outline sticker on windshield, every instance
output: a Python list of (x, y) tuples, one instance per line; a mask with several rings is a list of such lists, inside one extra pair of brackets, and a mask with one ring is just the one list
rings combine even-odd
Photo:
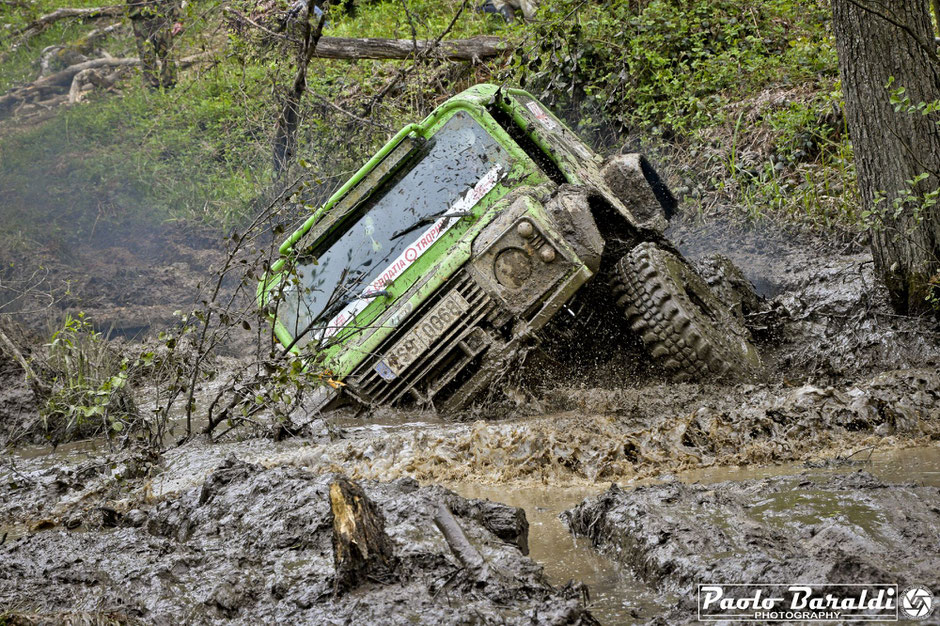
[(502, 165), (497, 164), (484, 174), (468, 192), (453, 203), (444, 215), (427, 229), (368, 285), (360, 293), (362, 297), (350, 303), (327, 324), (320, 332), (319, 340), (332, 337), (348, 324), (372, 302), (368, 295), (380, 291), (399, 276), (419, 258), (421, 254), (460, 221), (459, 215), (471, 209), (488, 193), (495, 187), (504, 174)]
[(526, 104), (527, 107), (540, 123), (548, 129), (552, 131), (556, 130), (558, 127), (557, 123), (542, 109), (538, 103), (533, 101)]

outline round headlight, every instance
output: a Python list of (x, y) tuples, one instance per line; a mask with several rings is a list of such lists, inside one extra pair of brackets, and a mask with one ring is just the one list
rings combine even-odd
[(505, 287), (513, 289), (521, 288), (532, 272), (531, 258), (524, 251), (518, 248), (507, 248), (499, 253), (494, 262), (494, 274), (499, 283)]

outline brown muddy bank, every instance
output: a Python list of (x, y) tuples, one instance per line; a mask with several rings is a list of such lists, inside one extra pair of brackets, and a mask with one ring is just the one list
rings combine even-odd
[(625, 490), (615, 485), (562, 515), (572, 532), (590, 540), (592, 544), (652, 588), (673, 594), (679, 600), (663, 616), (646, 615), (656, 623), (689, 622), (696, 615), (695, 584), (785, 583), (846, 584), (891, 582), (902, 588), (914, 585), (940, 590), (940, 481), (898, 483), (884, 482), (863, 469), (834, 474), (811, 471), (756, 480), (730, 481), (708, 484), (689, 484), (677, 481)]
[(2, 240), (0, 247), (0, 313), (7, 315), (36, 333), (50, 334), (64, 314), (84, 312), (97, 330), (113, 337), (142, 338), (153, 329), (158, 330), (175, 323), (174, 312), (195, 305), (200, 286), (212, 278), (211, 268), (224, 258), (224, 245), (219, 233), (193, 223), (178, 223), (147, 230), (141, 229), (128, 232), (112, 229), (108, 233), (82, 241), (21, 242)]
[[(266, 469), (232, 459), (219, 466), (202, 485), (151, 504), (145, 499), (125, 503), (122, 508), (76, 507), (64, 523), (47, 522), (41, 529), (8, 541), (0, 549), (0, 605), (26, 623), (52, 623), (85, 616), (123, 623), (205, 623), (254, 622), (449, 624), (477, 622), (532, 624), (596, 624), (584, 607), (583, 591), (576, 584), (559, 590), (547, 584), (539, 565), (525, 557), (527, 529), (521, 510), (489, 502), (467, 500), (439, 487), (421, 487), (413, 480), (363, 484), (366, 494), (381, 509), (397, 562), (393, 571), (346, 592), (334, 589), (333, 529), (327, 488), (334, 476), (292, 468)], [(432, 521), (437, 507), (444, 504), (453, 511), (467, 537), (488, 563), (481, 571), (461, 565)]]

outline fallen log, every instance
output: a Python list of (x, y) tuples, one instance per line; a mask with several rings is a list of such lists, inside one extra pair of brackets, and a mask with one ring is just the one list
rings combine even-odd
[(449, 60), (478, 62), (483, 59), (502, 55), (507, 51), (505, 39), (488, 35), (467, 39), (442, 41), (395, 39), (322, 37), (318, 42), (314, 56), (318, 58), (350, 60), (371, 59), (381, 60), (408, 59), (418, 54), (428, 54)]
[(64, 7), (42, 16), (18, 30), (15, 34), (29, 37), (38, 34), (59, 20), (70, 18), (79, 18), (94, 19), (104, 17), (122, 16), (126, 9), (125, 4), (99, 7), (81, 8)]
[(135, 66), (139, 64), (139, 58), (122, 58), (106, 57), (90, 60), (76, 64), (58, 72), (48, 75), (20, 88), (15, 88), (6, 94), (0, 97), (0, 112), (20, 101), (32, 100), (39, 96), (45, 95), (50, 92), (65, 92), (71, 87), (74, 77), (82, 71), (108, 67)]
[[(87, 70), (93, 70), (103, 68), (113, 68), (132, 67), (140, 64), (140, 60), (136, 57), (118, 58), (108, 56), (89, 60), (84, 62), (75, 64), (55, 73), (42, 77), (31, 83), (11, 90), (0, 97), (0, 113), (26, 100), (35, 100), (39, 97), (57, 93), (67, 93), (70, 89), (76, 75)], [(211, 51), (184, 58), (179, 61), (179, 66), (185, 68), (211, 56)]]
[[(501, 55), (507, 51), (504, 38), (493, 36), (479, 36), (474, 38), (444, 41), (440, 40), (426, 40), (371, 38), (320, 37), (313, 55), (315, 58), (347, 60), (402, 60), (431, 53), (440, 58), (459, 61), (476, 61)], [(223, 11), (233, 19), (260, 30), (271, 37), (300, 44), (300, 39), (272, 30), (231, 8), (227, 7)]]
[(106, 27), (94, 29), (72, 43), (51, 45), (44, 48), (40, 54), (40, 77), (47, 76), (57, 70), (89, 60), (88, 56), (94, 51), (98, 42), (121, 29), (122, 24), (118, 22)]
[(385, 532), (385, 519), (380, 509), (366, 495), (360, 486), (344, 477), (340, 477), (329, 485), (329, 496), (332, 516), (334, 560), (335, 568), (334, 593), (340, 593), (356, 587), (367, 579), (380, 580), (388, 578), (396, 567), (396, 560), (392, 541)]
[(471, 544), (446, 504), (441, 504), (434, 517), (435, 524), (441, 532), (452, 552), (464, 567), (474, 572), (482, 570), (485, 565), (485, 561), (477, 549)]

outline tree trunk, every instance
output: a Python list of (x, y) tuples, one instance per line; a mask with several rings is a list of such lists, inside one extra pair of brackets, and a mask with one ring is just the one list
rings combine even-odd
[[(924, 308), (930, 280), (940, 269), (940, 208), (913, 201), (901, 203), (901, 211), (895, 211), (895, 199), (910, 192), (919, 197), (937, 189), (940, 182), (940, 131), (937, 114), (923, 115), (919, 112), (895, 111), (890, 101), (890, 91), (903, 86), (913, 105), (940, 99), (940, 66), (929, 12), (931, 0), (833, 0), (833, 27), (836, 41), (849, 130), (853, 142), (862, 207), (873, 214), (871, 245), (877, 269), (899, 310), (913, 312)], [(924, 173), (930, 175), (911, 189), (908, 181)], [(893, 77), (893, 87), (885, 87)], [(885, 199), (875, 203), (879, 194)]]
[(318, 46), (326, 19), (325, 15), (318, 18), (314, 27), (310, 23), (309, 4), (307, 9), (303, 14), (302, 38), (297, 56), (297, 68), (292, 87), (285, 93), (275, 132), (273, 147), (273, 164), (275, 175), (278, 176), (287, 170), (294, 156), (297, 130), (300, 122), (300, 108), (302, 96), (306, 90), (306, 81), (307, 69)]
[(360, 486), (344, 477), (340, 477), (329, 485), (329, 496), (332, 514), (334, 559), (335, 568), (334, 593), (340, 593), (354, 588), (367, 579), (380, 580), (389, 578), (397, 565), (392, 540), (385, 534), (385, 520), (380, 509), (366, 495)]

